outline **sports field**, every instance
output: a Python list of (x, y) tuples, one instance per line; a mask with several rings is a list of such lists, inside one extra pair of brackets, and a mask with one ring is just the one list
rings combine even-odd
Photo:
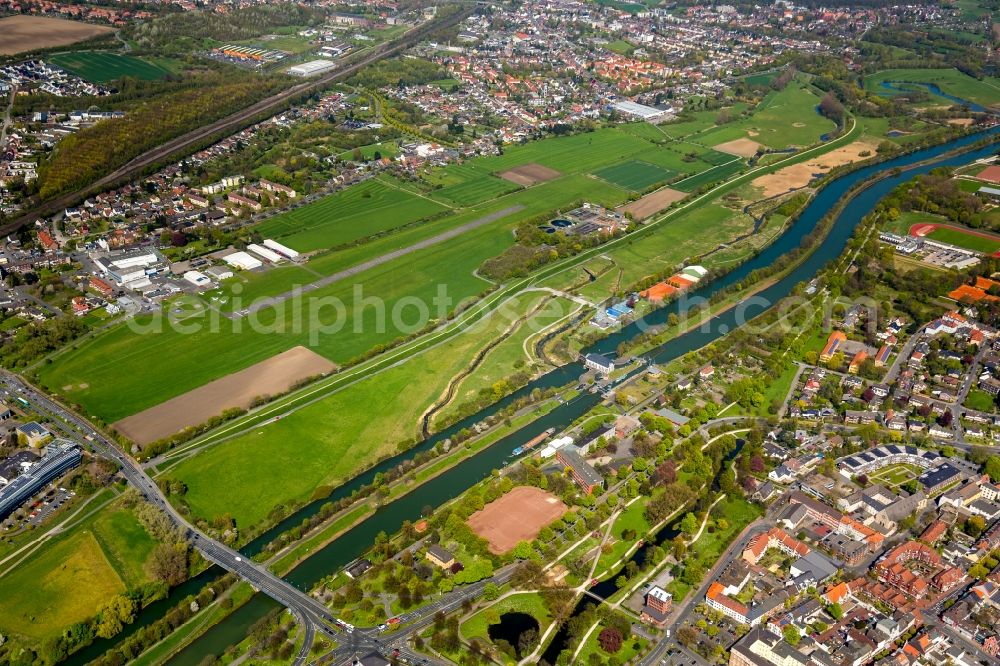
[(972, 234), (953, 228), (939, 227), (925, 237), (987, 254), (992, 254), (1000, 250), (1000, 239), (991, 238), (984, 235)]
[(105, 52), (85, 51), (86, 52), (66, 53), (54, 55), (50, 58), (52, 63), (86, 80), (94, 82), (105, 82), (127, 77), (137, 78), (143, 80), (154, 80), (163, 78), (171, 72), (160, 65), (135, 57)]
[(425, 217), (447, 210), (446, 206), (406, 191), (390, 179), (373, 179), (272, 218), (259, 225), (258, 230), (263, 236), (278, 238), (290, 247), (302, 252), (334, 247), (408, 224)]
[(677, 172), (646, 162), (638, 160), (631, 160), (594, 171), (594, 175), (616, 185), (635, 192), (641, 192), (652, 186), (665, 181), (674, 176)]
[(909, 234), (918, 237), (923, 237), (990, 255), (1000, 251), (1000, 237), (984, 232), (969, 230), (951, 226), (921, 222), (911, 226)]
[(518, 486), (500, 498), (486, 505), (483, 509), (472, 514), (468, 519), (468, 524), (475, 533), (488, 541), (490, 551), (496, 554), (502, 554), (511, 550), (521, 541), (530, 541), (536, 538), (541, 529), (562, 516), (569, 508), (556, 497), (545, 491), (532, 486)]
[(147, 581), (143, 566), (156, 543), (130, 512), (113, 505), (99, 511), (62, 535), (55, 537), (14, 569), (0, 577), (0, 634), (15, 634), (38, 640), (57, 635), (74, 623), (89, 618), (113, 596)]

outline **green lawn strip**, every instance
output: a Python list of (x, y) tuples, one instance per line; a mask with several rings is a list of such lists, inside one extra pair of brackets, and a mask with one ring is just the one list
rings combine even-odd
[(297, 544), (290, 550), (268, 566), (273, 571), (279, 575), (285, 575), (290, 570), (301, 560), (323, 546), (329, 541), (358, 522), (366, 518), (375, 512), (375, 508), (368, 501), (354, 507), (315, 534)]
[(770, 415), (769, 407), (773, 404), (779, 404), (783, 402), (787, 396), (793, 381), (798, 370), (798, 366), (792, 364), (787, 367), (779, 377), (768, 383), (764, 395), (764, 401), (758, 409), (758, 416), (766, 417)]
[(253, 596), (254, 590), (248, 583), (240, 581), (233, 586), (228, 594), (233, 601), (233, 606), (228, 609), (224, 608), (217, 602), (213, 603), (152, 647), (141, 654), (132, 662), (133, 666), (153, 666), (164, 663), (174, 654), (178, 652), (217, 623), (233, 612), (237, 608), (241, 606)]
[(500, 622), (500, 615), (511, 612), (525, 613), (535, 618), (539, 624), (539, 636), (541, 636), (552, 621), (552, 617), (540, 593), (534, 592), (520, 592), (504, 598), (480, 610), (460, 624), (460, 635), (466, 640), (477, 638), (489, 641), (488, 632), (489, 625)]
[[(602, 552), (595, 571), (598, 578), (605, 574), (609, 568), (616, 564), (634, 545), (650, 531), (651, 527), (645, 517), (645, 510), (650, 498), (645, 497), (635, 502), (619, 515), (612, 527), (608, 542), (612, 547), (606, 552)], [(627, 539), (622, 537), (622, 533), (627, 530), (634, 530), (636, 538)]]

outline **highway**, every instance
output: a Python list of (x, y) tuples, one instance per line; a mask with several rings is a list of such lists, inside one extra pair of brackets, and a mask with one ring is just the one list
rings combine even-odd
[(146, 170), (160, 164), (173, 155), (187, 151), (194, 151), (213, 137), (235, 132), (267, 113), (274, 113), (284, 108), (294, 99), (321, 90), (334, 82), (350, 76), (374, 62), (399, 54), (433, 31), (453, 25), (470, 15), (475, 6), (468, 6), (442, 18), (435, 18), (412, 29), (395, 39), (375, 47), (372, 53), (321, 76), (292, 86), (230, 115), (186, 133), (147, 151), (84, 188), (52, 198), (29, 209), (9, 223), (0, 226), (0, 235), (8, 235), (23, 226), (75, 204), (90, 196), (140, 174)]

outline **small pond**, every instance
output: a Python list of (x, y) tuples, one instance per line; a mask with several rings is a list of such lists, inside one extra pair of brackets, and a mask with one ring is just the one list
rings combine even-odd
[(519, 642), (523, 634), (530, 631), (534, 631), (536, 637), (534, 643), (537, 639), (539, 628), (539, 622), (530, 614), (519, 612), (509, 612), (501, 615), (499, 622), (489, 626), (487, 631), (490, 639), (495, 642), (502, 639), (513, 646), (519, 659), (524, 657), (519, 648)]

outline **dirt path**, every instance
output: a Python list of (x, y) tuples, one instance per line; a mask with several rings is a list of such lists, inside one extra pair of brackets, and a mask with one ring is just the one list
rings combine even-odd
[(446, 389), (436, 402), (428, 408), (421, 417), (421, 431), (424, 438), (431, 437), (430, 426), (434, 416), (452, 402), (459, 384), (479, 367), (491, 351), (515, 332), (524, 323), (541, 309), (550, 299), (544, 299), (526, 314), (512, 323), (508, 328), (477, 353), (469, 365), (451, 379)]

